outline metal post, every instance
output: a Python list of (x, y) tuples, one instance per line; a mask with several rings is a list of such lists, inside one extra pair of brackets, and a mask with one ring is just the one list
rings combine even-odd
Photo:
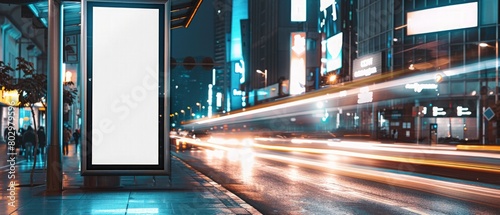
[[(498, 13), (497, 11), (497, 15), (496, 32), (496, 37), (497, 39), (495, 43), (495, 106), (496, 106), (498, 102), (499, 84), (499, 77), (498, 69), (499, 65), (498, 44), (498, 38), (499, 34), (498, 23)], [(500, 142), (499, 132), (499, 121), (500, 120), (496, 120), (496, 126), (495, 139), (496, 144), (499, 144)], [(499, 115), (495, 117), (498, 119)]]
[(488, 86), (486, 81), (486, 85), (484, 87), (483, 84), (484, 83), (483, 79), (487, 80), (487, 76), (483, 77), (483, 74), (481, 62), (481, 47), (480, 43), (477, 44), (478, 58), (478, 63), (477, 61), (478, 68), (479, 86), (480, 90), (479, 101), (478, 99), (480, 113), (478, 114), (479, 120), (479, 129), (478, 127), (479, 138), (480, 144), (485, 144), (485, 121), (484, 117), (485, 105), (486, 105), (485, 101), (488, 94), (487, 89), (485, 93), (483, 89), (483, 88)]
[(268, 85), (267, 82), (268, 82), (267, 77), (267, 68), (264, 72), (265, 80), (265, 85), (266, 89)]
[(417, 122), (416, 137), (417, 137), (416, 140), (416, 144), (419, 145), (419, 141), (421, 134), (420, 135), (421, 131), (421, 119), (420, 114), (421, 113), (417, 112)]
[(47, 97), (48, 109), (47, 115), (48, 117), (47, 124), (49, 129), (47, 133), (48, 142), (50, 143), (48, 152), (47, 175), (47, 191), (62, 191), (62, 161), (61, 157), (62, 131), (62, 89), (61, 58), (61, 44), (62, 33), (61, 29), (62, 17), (62, 5), (60, 0), (48, 0), (48, 66), (49, 70), (48, 75), (48, 93)]

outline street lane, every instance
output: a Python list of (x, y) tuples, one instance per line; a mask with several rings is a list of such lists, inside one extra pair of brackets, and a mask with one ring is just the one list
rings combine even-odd
[(346, 156), (342, 156), (296, 152), (272, 151), (226, 144), (213, 147), (198, 147), (191, 150), (177, 151), (173, 154), (233, 192), (265, 214), (357, 214), (361, 213), (380, 214), (493, 214), (500, 209), (495, 202), (500, 201), (498, 195), (499, 191), (497, 186), (491, 185), (479, 186), (483, 183), (456, 180), (401, 171), (351, 164), (352, 160), (360, 159)]

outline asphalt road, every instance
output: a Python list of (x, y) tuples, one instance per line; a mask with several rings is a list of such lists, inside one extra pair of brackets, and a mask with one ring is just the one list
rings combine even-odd
[[(264, 214), (498, 214), (500, 207), (500, 191), (499, 186), (424, 174), (410, 170), (417, 169), (415, 164), (405, 165), (400, 162), (396, 168), (387, 168), (388, 165), (395, 165), (394, 161), (373, 160), (368, 157), (347, 156), (354, 151), (347, 150), (339, 154), (302, 152), (303, 151), (279, 151), (261, 148), (234, 146), (205, 145), (191, 149), (174, 151), (173, 154), (237, 195)], [(453, 155), (438, 155), (426, 152), (423, 160), (432, 161), (442, 156), (446, 160), (453, 160)], [(369, 154), (388, 155), (396, 152), (375, 153), (373, 149)], [(484, 157), (486, 164), (496, 162)], [(462, 157), (462, 159), (479, 159), (476, 157)], [(423, 155), (412, 155), (416, 157), (422, 158)]]

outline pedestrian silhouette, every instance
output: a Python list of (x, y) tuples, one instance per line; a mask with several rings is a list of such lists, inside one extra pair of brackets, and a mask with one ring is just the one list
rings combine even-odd
[(35, 146), (37, 144), (38, 140), (37, 134), (36, 134), (31, 126), (28, 126), (27, 131), (24, 132), (23, 137), (23, 143), (25, 150), (25, 155), (28, 161), (31, 160), (34, 154), (34, 151), (33, 146)]
[(37, 132), (38, 139), (39, 143), (39, 147), (40, 153), (43, 159), (45, 156), (46, 138), (46, 134), (44, 130), (44, 127), (40, 127)]
[(75, 131), (73, 133), (73, 138), (75, 145), (75, 154), (77, 154), (79, 142), (80, 136), (81, 136), (80, 131), (79, 129), (75, 129)]

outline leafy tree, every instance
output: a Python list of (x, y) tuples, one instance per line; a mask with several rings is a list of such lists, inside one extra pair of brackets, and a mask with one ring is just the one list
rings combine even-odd
[(12, 84), (13, 79), (10, 73), (15, 71), (10, 65), (6, 64), (2, 61), (0, 61), (0, 89), (2, 89), (8, 91), (13, 89), (13, 82)]
[[(0, 61), (0, 88), (7, 90), (17, 90), (19, 98), (18, 107), (29, 107), (33, 118), (33, 125), (35, 132), (38, 131), (38, 128), (35, 116), (35, 104), (39, 103), (46, 108), (47, 84), (47, 75), (40, 73), (36, 73), (33, 63), (28, 61), (21, 57), (17, 57), (18, 64), (15, 70), (9, 65), (6, 65), (4, 62)], [(72, 105), (77, 95), (77, 89), (73, 87), (75, 83), (69, 82), (65, 82), (63, 90), (63, 102)], [(30, 177), (30, 182), (33, 186), (33, 176), (37, 158), (38, 142), (36, 142), (34, 147), (35, 149), (33, 166)], [(12, 75), (17, 70), (23, 71), (23, 77), (18, 79), (16, 83)]]

